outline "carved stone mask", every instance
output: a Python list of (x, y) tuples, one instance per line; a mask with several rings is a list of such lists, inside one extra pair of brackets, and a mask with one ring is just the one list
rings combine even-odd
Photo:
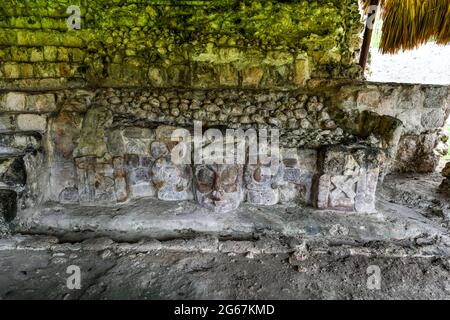
[(267, 163), (262, 163), (258, 160), (257, 164), (247, 164), (245, 170), (245, 176), (244, 176), (247, 192), (247, 202), (258, 205), (273, 205), (279, 202), (279, 183), (282, 178), (282, 167), (277, 158), (268, 158)]
[(193, 198), (192, 191), (192, 170), (190, 165), (175, 165), (171, 159), (171, 150), (176, 143), (154, 142), (151, 146), (151, 150), (152, 156), (155, 160), (151, 168), (152, 181), (157, 191), (158, 198), (162, 200), (188, 200)]
[(238, 208), (242, 200), (243, 196), (242, 186), (243, 166), (236, 164), (203, 164), (195, 166), (195, 187), (196, 199), (201, 206), (220, 213), (230, 211)]

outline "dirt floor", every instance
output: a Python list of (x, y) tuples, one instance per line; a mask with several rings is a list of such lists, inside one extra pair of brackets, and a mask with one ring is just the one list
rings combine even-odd
[[(0, 299), (263, 299), (450, 299), (450, 237), (448, 203), (445, 197), (435, 197), (441, 178), (437, 175), (417, 175), (413, 176), (388, 176), (378, 192), (377, 214), (357, 214), (327, 211), (322, 212), (301, 206), (251, 210), (245, 206), (226, 221), (220, 216), (210, 216), (198, 211), (190, 211), (191, 205), (182, 206), (174, 204), (155, 214), (158, 203), (137, 202), (124, 207), (112, 214), (110, 208), (93, 208), (100, 212), (83, 214), (74, 209), (51, 206), (32, 215), (23, 214), (24, 223), (16, 225), (12, 234), (0, 238)], [(192, 217), (202, 220), (197, 229), (189, 232), (167, 233), (175, 222), (194, 229), (196, 225), (185, 225)], [(80, 272), (79, 289), (70, 287), (75, 266)], [(244, 227), (235, 230), (221, 229), (224, 225)], [(91, 230), (87, 233), (76, 232), (80, 228)], [(123, 221), (132, 221), (123, 227)], [(124, 228), (129, 228), (129, 237)]]
[[(367, 243), (361, 246), (346, 245), (342, 244), (326, 248), (303, 246), (303, 250), (284, 253), (262, 253), (252, 254), (248, 252), (190, 252), (167, 249), (145, 251), (146, 245), (117, 244), (111, 248), (111, 242), (106, 249), (101, 241), (97, 244), (54, 244), (44, 250), (42, 241), (40, 249), (26, 248), (0, 251), (0, 298), (5, 299), (194, 299), (450, 299), (450, 260), (434, 256), (413, 255), (417, 248), (402, 245), (394, 246), (381, 243)], [(73, 264), (81, 269), (81, 288), (72, 290), (67, 288), (67, 268)], [(380, 271), (379, 287), (370, 285), (372, 273), (370, 266), (377, 266)], [(238, 249), (240, 243), (234, 243)]]

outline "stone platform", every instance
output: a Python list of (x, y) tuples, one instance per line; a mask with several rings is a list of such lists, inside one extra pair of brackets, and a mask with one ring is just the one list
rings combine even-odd
[(318, 239), (325, 241), (347, 241), (354, 242), (404, 240), (413, 241), (417, 239), (426, 238), (425, 242), (435, 242), (438, 238), (446, 242), (448, 230), (442, 226), (439, 221), (434, 221), (405, 206), (389, 202), (387, 198), (379, 197), (376, 207), (379, 213), (373, 214), (352, 213), (337, 211), (319, 210), (299, 205), (278, 205), (267, 207), (244, 204), (232, 213), (223, 214), (215, 213), (200, 207), (192, 201), (170, 202), (149, 198), (136, 199), (129, 203), (113, 207), (95, 207), (70, 205), (52, 204), (40, 208), (21, 212), (14, 226), (15, 232), (26, 234), (43, 234), (56, 236), (63, 241), (79, 241), (90, 238), (107, 237), (117, 241), (138, 241), (144, 239), (168, 240), (173, 239), (187, 239), (202, 236), (212, 236), (220, 239), (253, 240), (268, 234), (274, 234), (278, 238), (288, 237)]

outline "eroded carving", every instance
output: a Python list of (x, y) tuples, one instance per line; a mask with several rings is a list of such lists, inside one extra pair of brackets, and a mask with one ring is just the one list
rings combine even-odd
[(238, 208), (243, 198), (242, 179), (243, 181), (243, 165), (233, 164), (201, 164), (195, 166), (195, 193), (197, 201), (201, 206), (219, 213), (227, 212)]
[(382, 155), (378, 149), (367, 147), (332, 147), (324, 150), (321, 157), (322, 171), (317, 184), (317, 193), (316, 204), (319, 209), (331, 209), (364, 212), (375, 212), (375, 193), (380, 171), (379, 167), (382, 160)]
[[(280, 157), (275, 156), (271, 156), (261, 161), (260, 157), (254, 157), (254, 159), (258, 159), (256, 163), (248, 163), (245, 167), (244, 179), (247, 197), (247, 202), (257, 205), (273, 205), (278, 203), (280, 199), (280, 195), (279, 186), (283, 177), (283, 170)], [(252, 160), (252, 157), (248, 158)]]
[(193, 198), (192, 187), (192, 180), (193, 176), (190, 161), (190, 149), (186, 150), (185, 161), (181, 161), (177, 165), (172, 158), (172, 152), (174, 148), (181, 141), (173, 141), (172, 134), (176, 128), (168, 126), (159, 126), (156, 131), (156, 141), (151, 144), (151, 154), (154, 160), (151, 169), (151, 173), (152, 181), (157, 193), (157, 197), (162, 200), (188, 200)]

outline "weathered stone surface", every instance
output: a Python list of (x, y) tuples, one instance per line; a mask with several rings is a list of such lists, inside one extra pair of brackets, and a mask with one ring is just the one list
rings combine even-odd
[(75, 112), (63, 111), (49, 121), (49, 139), (47, 148), (52, 152), (48, 155), (49, 169), (49, 192), (48, 194), (49, 200), (59, 201), (65, 203), (79, 203), (76, 171), (74, 159), (74, 151), (81, 133), (82, 120), (82, 116)]
[(306, 149), (289, 149), (283, 151), (283, 180), (280, 186), (281, 198), (281, 202), (287, 202), (298, 201), (305, 204), (310, 204), (312, 200), (311, 197), (313, 178), (317, 171), (317, 154), (316, 150)]
[[(45, 3), (35, 2), (32, 7), (5, 8), (0, 45), (4, 48), (0, 54), (3, 63), (0, 69), (5, 84), (14, 87), (17, 83), (23, 87), (46, 88), (50, 86), (65, 87), (69, 85), (82, 86), (104, 84), (116, 87), (148, 85), (162, 87), (241, 87), (292, 88), (305, 85), (306, 79), (321, 77), (357, 78), (355, 55), (360, 46), (360, 16), (357, 3), (352, 0), (339, 1), (333, 0), (326, 4), (293, 3), (284, 1), (274, 1), (269, 4), (263, 1), (257, 1), (236, 10), (227, 1), (173, 2), (137, 3), (133, 0), (125, 0), (120, 3), (108, 4), (101, 0), (94, 0), (82, 5), (82, 29), (67, 33), (66, 20), (61, 18), (67, 7), (67, 3), (58, 3), (50, 8)], [(313, 22), (322, 20), (320, 25)]]
[(0, 189), (0, 219), (4, 219), (4, 221), (9, 222), (13, 220), (16, 216), (17, 210), (17, 195), (15, 191), (6, 189)]
[(5, 131), (15, 131), (16, 127), (16, 116), (12, 115), (1, 115), (0, 118), (0, 132)]
[(51, 93), (47, 94), (37, 94), (27, 95), (26, 98), (26, 110), (30, 112), (34, 112), (43, 113), (52, 112), (56, 111), (56, 106), (55, 95)]
[(79, 202), (79, 195), (78, 188), (76, 187), (66, 187), (60, 192), (58, 200), (60, 203), (67, 204), (78, 204)]
[(323, 149), (319, 157), (320, 175), (316, 184), (316, 206), (321, 209), (327, 209), (344, 210), (362, 212), (375, 212), (375, 193), (380, 171), (379, 167), (383, 160), (383, 158), (378, 149), (363, 146), (345, 147), (331, 147)]
[(155, 196), (155, 189), (152, 183), (150, 175), (151, 158), (148, 156), (135, 155), (131, 154), (125, 154), (125, 163), (127, 175), (127, 182), (131, 197), (138, 197)]
[(123, 202), (127, 200), (128, 200), (129, 194), (129, 189), (127, 185), (126, 173), (126, 169), (123, 158), (121, 157), (116, 157), (113, 159), (114, 177), (114, 182), (115, 194), (118, 202)]
[[(263, 160), (257, 155), (249, 155), (249, 159), (244, 170), (244, 180), (246, 191), (246, 196), (247, 202), (257, 205), (273, 205), (278, 203), (280, 199), (279, 185), (281, 184), (283, 177), (283, 165), (280, 156), (270, 156)], [(252, 158), (258, 161), (250, 163)]]
[(0, 110), (3, 111), (12, 111), (21, 112), (25, 111), (25, 93), (8, 92), (1, 97), (1, 106)]
[(105, 132), (112, 123), (112, 113), (107, 108), (95, 106), (89, 109), (84, 119), (80, 138), (77, 147), (74, 152), (75, 157), (90, 156), (94, 156), (100, 158), (104, 156), (107, 152), (107, 148), (105, 136)]
[(299, 86), (304, 86), (306, 83), (310, 78), (310, 69), (309, 62), (307, 57), (299, 57), (295, 60), (294, 65), (294, 83)]
[[(392, 170), (402, 172), (406, 170), (420, 172), (433, 172), (438, 162), (430, 159), (436, 158), (436, 149), (440, 143), (436, 143), (434, 147), (423, 147), (425, 141), (430, 139), (430, 135), (434, 136), (430, 140), (437, 141), (441, 139), (440, 132), (446, 121), (450, 112), (450, 95), (447, 87), (443, 86), (414, 85), (400, 84), (378, 84), (374, 83), (362, 86), (348, 87), (341, 91), (338, 104), (348, 109), (355, 107), (359, 110), (367, 110), (396, 118), (402, 122), (404, 127), (396, 158), (395, 164)], [(398, 150), (394, 147), (393, 151)]]
[(439, 143), (439, 135), (433, 132), (428, 134), (418, 135), (404, 135), (399, 142), (397, 154), (394, 164), (394, 169), (399, 172), (416, 172), (420, 173), (433, 172), (439, 162), (439, 160), (442, 155), (438, 154), (435, 150)]
[(423, 114), (421, 118), (421, 123), (424, 128), (428, 130), (443, 127), (446, 119), (446, 111), (440, 108), (436, 108), (428, 111)]
[(17, 116), (17, 130), (30, 131), (46, 132), (47, 122), (47, 117), (42, 115), (30, 114), (21, 114)]
[(38, 149), (41, 145), (41, 136), (34, 133), (4, 133), (0, 135), (0, 155), (3, 156), (15, 155), (19, 155)]
[(447, 178), (450, 178), (450, 162), (447, 162), (442, 172), (442, 175)]
[(154, 161), (151, 167), (151, 175), (153, 184), (157, 192), (157, 197), (162, 200), (188, 200), (193, 198), (192, 187), (192, 177), (193, 179), (192, 169), (190, 164), (191, 156), (190, 151), (186, 158), (187, 162), (176, 164), (172, 158), (172, 152), (179, 142), (171, 139), (172, 132), (177, 128), (168, 126), (161, 126), (156, 129), (156, 141), (151, 144), (151, 154)]
[(41, 148), (27, 153), (22, 157), (25, 166), (26, 174), (26, 184), (23, 189), (23, 193), (21, 193), (19, 198), (20, 202), (19, 203), (21, 208), (30, 207), (35, 207), (48, 200), (49, 184), (49, 178), (47, 164), (43, 150)]
[(195, 165), (194, 180), (196, 199), (200, 206), (201, 206), (218, 213), (225, 213), (237, 209), (242, 201), (244, 196), (243, 187), (243, 166), (235, 164), (213, 164), (209, 165), (203, 164)]
[[(119, 89), (108, 88), (91, 91), (83, 91), (48, 93), (42, 101), (55, 98), (62, 111), (49, 114), (48, 131), (44, 136), (43, 145), (46, 164), (50, 171), (42, 170), (49, 178), (48, 186), (49, 200), (71, 203), (108, 203), (123, 202), (136, 197), (156, 196), (163, 200), (186, 200), (192, 198), (193, 166), (172, 163), (171, 153), (180, 141), (171, 141), (171, 135), (176, 125), (190, 130), (194, 120), (202, 120), (205, 128), (280, 129), (280, 144), (283, 150), (296, 150), (290, 155), (282, 154), (283, 178), (277, 183), (269, 183), (261, 174), (261, 185), (257, 185), (253, 178), (256, 172), (262, 172), (264, 166), (245, 166), (245, 185), (240, 187), (248, 202), (255, 204), (273, 204), (279, 202), (294, 202), (311, 203), (314, 178), (315, 174), (329, 175), (329, 187), (341, 183), (339, 176), (365, 176), (359, 180), (362, 189), (371, 190), (373, 177), (368, 173), (346, 173), (347, 160), (337, 154), (350, 152), (356, 163), (367, 171), (380, 168), (382, 176), (389, 161), (380, 162), (374, 154), (349, 151), (358, 148), (355, 143), (363, 141), (369, 146), (377, 147), (387, 154), (395, 148), (401, 122), (392, 116), (343, 108), (333, 100), (334, 89), (313, 95), (300, 91), (267, 91), (205, 90)], [(43, 116), (39, 114), (20, 114), (14, 111), (4, 115), (4, 131), (0, 136), (1, 154), (20, 154), (40, 148), (39, 135), (32, 132), (26, 132), (21, 135), (13, 133), (18, 116)], [(428, 139), (420, 140), (412, 148), (403, 148), (401, 141), (398, 155), (405, 151), (403, 163), (424, 159), (434, 152), (439, 141), (434, 132), (430, 132)], [(388, 89), (372, 86), (365, 97), (362, 90), (358, 102), (372, 109), (386, 99)], [(440, 125), (440, 115), (448, 113), (444, 108), (424, 108), (421, 118), (427, 120), (429, 126)], [(347, 145), (341, 149), (337, 148), (332, 161), (318, 157), (317, 150), (330, 145)], [(75, 163), (86, 157), (87, 166), (77, 173)], [(389, 96), (399, 102), (404, 89), (397, 89)], [(337, 197), (331, 201), (333, 206), (350, 206)], [(415, 96), (424, 88), (418, 87), (405, 92)], [(429, 163), (422, 161), (427, 170), (435, 165), (436, 156)], [(363, 210), (369, 206), (353, 204), (352, 210)], [(28, 94), (24, 95), (26, 104), (31, 96), (37, 99), (38, 94)], [(283, 65), (267, 60), (275, 69)], [(424, 91), (423, 105), (431, 94)], [(403, 107), (410, 98), (402, 97)], [(434, 116), (426, 118), (427, 112), (432, 112)], [(423, 155), (418, 153), (412, 150), (423, 150)], [(445, 93), (437, 101), (444, 101)], [(415, 166), (404, 166), (416, 170)], [(352, 97), (356, 103), (358, 96)], [(357, 185), (354, 191), (356, 200)]]
[(12, 187), (20, 186), (24, 186), (26, 182), (27, 177), (26, 170), (23, 160), (19, 157), (16, 158), (0, 159), (0, 184), (6, 185)]
[(114, 173), (112, 165), (109, 163), (105, 163), (94, 157), (81, 157), (75, 159), (77, 171), (78, 185), (79, 199), (81, 204), (89, 205), (98, 204), (113, 204), (116, 202), (116, 198), (114, 184)]

